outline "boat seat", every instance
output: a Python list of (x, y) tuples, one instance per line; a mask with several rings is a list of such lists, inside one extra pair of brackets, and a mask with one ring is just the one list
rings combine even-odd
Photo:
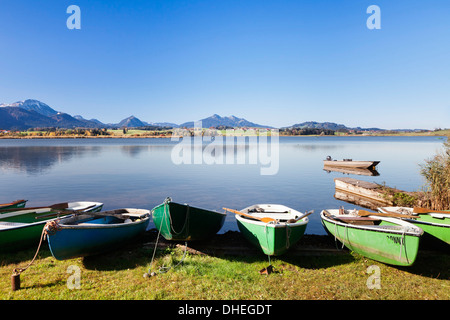
[(264, 213), (249, 213), (256, 218), (268, 218), (285, 220), (294, 219), (297, 217), (295, 214), (287, 213), (279, 213), (268, 212)]
[(337, 216), (332, 218), (351, 224), (358, 225), (374, 225), (375, 223), (376, 222), (381, 220), (373, 218), (368, 217), (350, 216)]
[(3, 229), (8, 229), (12, 227), (18, 227), (26, 225), (29, 225), (26, 223), (10, 222), (0, 222), (0, 230)]
[(121, 215), (130, 217), (135, 218), (144, 218), (147, 214), (146, 212), (145, 214), (139, 213), (124, 213)]

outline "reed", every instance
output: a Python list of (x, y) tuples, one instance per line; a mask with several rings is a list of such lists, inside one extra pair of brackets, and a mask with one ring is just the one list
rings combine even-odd
[(450, 135), (443, 145), (443, 150), (439, 151), (433, 158), (425, 160), (425, 163), (421, 167), (421, 173), (426, 180), (426, 188), (425, 193), (426, 199), (425, 203), (430, 209), (441, 210), (450, 210)]

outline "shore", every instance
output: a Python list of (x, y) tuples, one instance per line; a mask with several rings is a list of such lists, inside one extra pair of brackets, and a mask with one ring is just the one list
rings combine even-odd
[[(422, 248), (414, 265), (406, 268), (390, 266), (368, 259), (353, 253), (337, 244), (331, 236), (307, 235), (285, 255), (271, 258), (272, 274), (261, 273), (269, 264), (268, 258), (249, 244), (239, 232), (229, 232), (217, 235), (208, 241), (184, 244), (166, 241), (153, 229), (134, 242), (100, 255), (61, 261), (55, 260), (45, 243), (34, 262), (21, 276), (21, 288), (14, 292), (11, 288), (11, 273), (14, 268), (26, 266), (35, 254), (36, 247), (13, 254), (0, 254), (1, 263), (0, 270), (0, 295), (2, 299), (13, 300), (172, 300), (184, 304), (186, 300), (240, 300), (244, 303), (251, 300), (449, 300), (450, 270), (448, 253), (432, 248)], [(375, 290), (370, 284), (374, 267), (379, 269), (379, 286)], [(77, 268), (81, 282), (76, 290), (69, 287), (74, 276), (72, 269)], [(150, 272), (156, 272), (155, 276), (149, 277)]]
[[(0, 139), (112, 139), (119, 138), (123, 139), (144, 138), (181, 138), (181, 136), (173, 136), (167, 133), (163, 134), (149, 134), (143, 130), (139, 130), (139, 132), (134, 132), (123, 134), (114, 133), (106, 135), (37, 135), (25, 133), (15, 134), (0, 134)], [(429, 136), (442, 137), (446, 137), (450, 136), (450, 130), (440, 130), (442, 131), (422, 132), (386, 133), (354, 134), (347, 134), (325, 135), (325, 136), (329, 137), (371, 137), (369, 136), (378, 137), (405, 136), (418, 137)], [(324, 135), (292, 135), (280, 134), (279, 137), (323, 137)], [(250, 135), (234, 135), (237, 136), (252, 136)]]

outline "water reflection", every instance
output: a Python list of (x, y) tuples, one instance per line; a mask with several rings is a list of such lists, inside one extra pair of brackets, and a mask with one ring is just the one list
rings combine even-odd
[(323, 170), (329, 173), (333, 171), (334, 172), (338, 172), (349, 175), (355, 175), (374, 176), (378, 176), (380, 175), (378, 171), (374, 169), (370, 169), (352, 168), (343, 168), (328, 166), (324, 165)]
[[(260, 165), (250, 163), (247, 159), (243, 163), (181, 164), (177, 165), (171, 160), (172, 151), (176, 143), (168, 139), (118, 139), (14, 141), (0, 140), (0, 203), (22, 198), (29, 200), (29, 206), (36, 206), (59, 202), (88, 200), (103, 202), (105, 210), (127, 207), (151, 209), (169, 196), (175, 201), (219, 211), (224, 207), (239, 209), (258, 203), (279, 203), (300, 211), (316, 210), (311, 217), (306, 233), (325, 234), (318, 215), (322, 209), (344, 207), (353, 209), (359, 202), (335, 194), (334, 178), (342, 177), (343, 173), (334, 171), (324, 172), (323, 159), (330, 154), (337, 158), (376, 158), (381, 161), (379, 169), (382, 175), (359, 175), (354, 178), (387, 185), (408, 191), (419, 190), (423, 184), (419, 164), (431, 157), (442, 147), (443, 140), (431, 137), (424, 138), (408, 137), (394, 139), (374, 137), (342, 138), (280, 137), (279, 156), (279, 170), (276, 175), (260, 175)], [(250, 143), (233, 147), (234, 156), (246, 159), (255, 146)], [(222, 232), (237, 229), (234, 215), (228, 215)], [(207, 143), (201, 146), (202, 152), (207, 147)]]
[(90, 156), (95, 156), (99, 153), (101, 148), (93, 146), (83, 147), (67, 147), (57, 146), (53, 147), (47, 146), (42, 147), (0, 147), (0, 168), (5, 171), (12, 170), (20, 172), (25, 172), (31, 175), (38, 175), (43, 174), (52, 167), (75, 158)]

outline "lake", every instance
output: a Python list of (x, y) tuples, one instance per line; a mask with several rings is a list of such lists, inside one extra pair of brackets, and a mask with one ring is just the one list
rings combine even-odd
[[(275, 174), (262, 175), (262, 159), (246, 160), (241, 164), (221, 163), (174, 163), (174, 148), (179, 146), (179, 142), (167, 138), (107, 139), (48, 139), (20, 140), (0, 139), (0, 204), (21, 198), (30, 200), (26, 206), (40, 206), (69, 201), (103, 201), (105, 210), (128, 207), (150, 209), (163, 202), (166, 197), (171, 197), (173, 201), (219, 211), (224, 207), (240, 209), (256, 203), (273, 203), (282, 204), (302, 212), (315, 209), (306, 230), (306, 234), (326, 234), (320, 222), (319, 214), (322, 209), (343, 207), (351, 209), (361, 207), (334, 199), (334, 178), (347, 176), (366, 181), (381, 183), (407, 191), (416, 191), (422, 189), (425, 183), (420, 173), (420, 165), (440, 151), (446, 138), (436, 137), (279, 137), (278, 151), (279, 157)], [(349, 175), (337, 172), (323, 171), (323, 161), (328, 155), (336, 159), (350, 158), (356, 160), (379, 160), (378, 176)], [(248, 139), (242, 145), (237, 144), (235, 156), (251, 154), (254, 147)], [(234, 216), (229, 213), (220, 234), (230, 230), (238, 230)], [(210, 142), (203, 142), (202, 151)]]

